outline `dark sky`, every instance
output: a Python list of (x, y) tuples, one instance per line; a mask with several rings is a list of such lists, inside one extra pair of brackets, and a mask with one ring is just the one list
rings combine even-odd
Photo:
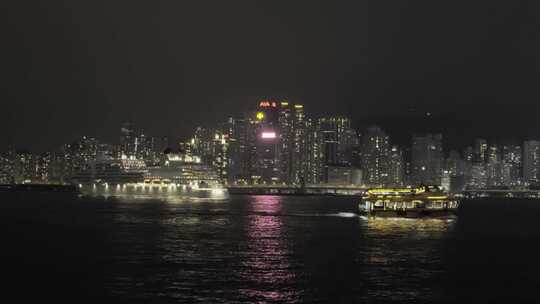
[[(477, 135), (491, 139), (539, 137), (540, 63), (539, 17), (540, 5), (537, 1), (320, 1), (314, 0), (276, 1), (236, 0), (218, 1), (113, 1), (11, 1), (3, 4), (0, 14), (2, 37), (0, 76), (0, 147), (11, 145), (36, 149), (53, 148), (84, 135), (115, 141), (121, 123), (129, 119), (152, 135), (165, 135), (175, 138), (188, 137), (195, 126), (213, 123), (253, 108), (261, 97), (285, 97), (305, 104), (308, 112), (314, 115), (341, 114), (351, 116), (359, 128), (376, 122), (388, 130), (396, 142), (407, 143), (412, 132), (442, 131), (451, 145), (463, 145)], [(434, 113), (428, 120), (426, 112)]]

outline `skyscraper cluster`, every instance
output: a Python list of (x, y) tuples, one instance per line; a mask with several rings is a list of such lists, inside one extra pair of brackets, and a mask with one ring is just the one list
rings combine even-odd
[(131, 124), (126, 123), (121, 126), (119, 139), (117, 144), (110, 144), (102, 142), (92, 137), (84, 137), (70, 144), (66, 144), (52, 152), (35, 153), (25, 150), (10, 149), (0, 155), (0, 184), (23, 183), (71, 183), (74, 176), (86, 170), (98, 159), (141, 159), (150, 166), (159, 162), (164, 150), (169, 146), (167, 138), (148, 137), (143, 131), (135, 131)]
[(224, 181), (230, 184), (243, 185), (283, 184), (288, 185), (323, 184), (361, 184), (362, 177), (360, 168), (354, 165), (355, 150), (359, 147), (360, 136), (351, 126), (351, 120), (344, 117), (331, 117), (315, 119), (307, 117), (303, 105), (281, 100), (262, 100), (255, 110), (236, 118), (230, 118), (217, 129), (197, 128), (192, 138), (182, 145), (194, 154), (199, 154), (204, 161), (212, 163)]
[[(536, 173), (534, 178), (523, 174), (526, 170), (525, 168), (529, 166), (529, 162), (523, 162), (523, 158), (527, 153), (529, 142), (524, 142), (523, 146), (514, 144), (490, 144), (484, 139), (476, 139), (473, 146), (470, 146), (465, 149), (462, 156), (457, 152), (453, 150), (448, 155), (443, 173), (443, 179), (448, 178), (457, 190), (465, 188), (470, 189), (503, 188), (511, 188), (522, 187), (536, 184), (538, 180)], [(534, 166), (538, 167), (538, 163)]]
[(299, 187), (306, 185), (346, 185), (360, 187), (434, 185), (440, 185), (449, 190), (500, 188), (520, 188), (540, 185), (540, 141), (530, 140), (522, 144), (492, 143), (484, 139), (476, 139), (472, 145), (459, 152), (455, 150), (444, 151), (442, 134), (413, 134), (409, 146), (399, 146), (392, 142), (386, 132), (378, 126), (371, 126), (360, 132), (353, 127), (350, 118), (341, 116), (314, 117), (308, 116), (304, 105), (283, 100), (262, 100), (252, 110), (237, 117), (231, 117), (212, 127), (197, 127), (188, 140), (172, 145), (166, 137), (153, 137), (127, 123), (121, 124), (117, 143), (109, 144), (92, 137), (84, 137), (55, 151), (36, 154), (28, 151), (12, 149), (0, 154), (0, 183), (70, 183), (75, 175), (90, 168), (98, 160), (143, 160), (147, 167), (158, 166), (167, 150), (195, 156), (212, 169), (222, 182), (232, 186), (267, 185), (281, 185)]
[(182, 145), (208, 162), (212, 163), (224, 181), (231, 185), (253, 185), (270, 184), (301, 185), (305, 184), (318, 185), (330, 184), (355, 185), (366, 187), (381, 186), (440, 185), (449, 190), (522, 187), (538, 184), (540, 172), (540, 141), (526, 141), (523, 145), (509, 144), (488, 144), (487, 140), (477, 139), (474, 144), (460, 152), (454, 150), (444, 151), (442, 134), (413, 134), (410, 146), (401, 147), (393, 143), (383, 129), (377, 126), (371, 126), (360, 132), (352, 127), (350, 118), (339, 116), (313, 118), (308, 116), (303, 105), (274, 100), (262, 100), (256, 109), (240, 117), (230, 118), (217, 129), (198, 127), (191, 140)]

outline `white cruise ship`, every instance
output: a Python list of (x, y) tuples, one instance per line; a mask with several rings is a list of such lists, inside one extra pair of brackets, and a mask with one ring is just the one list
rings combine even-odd
[(89, 168), (73, 176), (73, 182), (78, 184), (84, 194), (97, 195), (159, 197), (190, 197), (213, 198), (218, 199), (227, 197), (227, 191), (214, 171), (208, 166), (202, 163), (198, 156), (170, 153), (165, 155), (160, 165), (147, 167), (144, 161), (132, 158), (112, 159), (102, 159), (90, 164)]

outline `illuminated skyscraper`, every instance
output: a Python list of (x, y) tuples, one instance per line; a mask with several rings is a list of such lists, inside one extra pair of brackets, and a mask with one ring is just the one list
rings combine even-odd
[(279, 117), (278, 119), (279, 123), (279, 168), (281, 175), (281, 180), (288, 184), (292, 182), (293, 178), (292, 170), (293, 170), (292, 164), (293, 160), (294, 136), (294, 111), (292, 106), (286, 101), (280, 102)]
[(9, 184), (14, 183), (14, 178), (15, 170), (14, 166), (15, 156), (14, 151), (10, 150), (9, 149), (8, 152), (0, 154), (0, 184)]
[(464, 163), (459, 152), (455, 151), (456, 150), (451, 150), (447, 159), (444, 168), (445, 171), (448, 171), (449, 176), (456, 176), (463, 175), (464, 173)]
[(472, 161), (474, 157), (473, 147), (469, 146), (470, 147), (465, 148), (464, 153), (464, 157), (462, 158), (466, 161)]
[(308, 184), (321, 184), (324, 180), (324, 171), (323, 160), (324, 156), (323, 149), (323, 141), (321, 133), (319, 130), (319, 125), (312, 120), (307, 118), (306, 122), (307, 134), (307, 159), (306, 182)]
[(256, 123), (254, 119), (248, 117), (233, 120), (232, 132), (229, 147), (229, 160), (230, 166), (228, 174), (228, 179), (229, 183), (246, 184), (252, 184), (252, 176), (254, 175), (253, 168), (255, 167), (256, 155)]
[(214, 139), (214, 133), (211, 129), (201, 127), (197, 127), (191, 140), (192, 150), (193, 148), (193, 154), (200, 157), (203, 163), (208, 164), (212, 164), (212, 143)]
[(37, 169), (35, 156), (31, 152), (27, 151), (17, 151), (15, 156), (14, 169), (14, 178), (16, 183), (29, 183), (36, 182), (37, 176)]
[(360, 143), (360, 139), (359, 135), (356, 130), (349, 125), (349, 127), (342, 129), (338, 133), (338, 162), (345, 165), (352, 166), (354, 165), (354, 150), (358, 147)]
[(488, 187), (496, 187), (503, 186), (504, 184), (505, 167), (501, 161), (500, 150), (496, 145), (490, 145), (486, 151), (486, 159), (487, 183)]
[(307, 130), (306, 119), (303, 105), (297, 104), (294, 105), (293, 126), (293, 137), (292, 168), (292, 175), (291, 182), (293, 183), (300, 184), (305, 183), (305, 178), (307, 167)]
[(486, 140), (484, 139), (476, 139), (474, 145), (474, 151), (473, 149), (474, 156), (478, 161), (485, 162), (487, 157), (486, 152), (487, 154), (488, 145)]
[(36, 181), (40, 183), (47, 183), (51, 181), (51, 172), (52, 154), (49, 152), (44, 152), (36, 157)]
[(411, 160), (413, 180), (416, 185), (425, 184), (440, 185), (441, 181), (442, 171), (443, 151), (442, 146), (442, 134), (427, 134), (425, 135), (417, 135), (413, 136)]
[(229, 155), (229, 147), (230, 139), (228, 135), (217, 131), (215, 134), (211, 147), (212, 147), (212, 161), (211, 165), (214, 170), (218, 175), (222, 182), (227, 182), (230, 168)]
[(255, 183), (270, 184), (280, 183), (283, 175), (280, 171), (279, 162), (280, 151), (279, 146), (280, 141), (279, 136), (279, 122), (278, 103), (274, 101), (265, 101), (260, 101), (258, 110), (255, 115), (256, 145), (256, 160), (252, 177)]
[(328, 167), (337, 165), (342, 166), (351, 166), (353, 158), (353, 148), (358, 145), (358, 137), (356, 131), (351, 128), (351, 123), (350, 119), (342, 117), (329, 117), (327, 118), (320, 118), (318, 121), (318, 129), (321, 141), (321, 147), (322, 163), (324, 175), (324, 181), (328, 181)]
[(503, 158), (504, 166), (508, 168), (508, 180), (505, 184), (512, 186), (519, 186), (522, 182), (522, 147), (518, 145), (505, 145), (502, 152), (503, 154)]
[(327, 171), (329, 166), (333, 166), (338, 164), (338, 133), (336, 121), (334, 118), (322, 118), (318, 120), (319, 129), (319, 133), (321, 138), (321, 143), (322, 161), (324, 176), (324, 181), (328, 182), (328, 175)]
[(389, 182), (390, 148), (389, 137), (378, 127), (374, 126), (367, 129), (365, 136), (362, 139), (362, 169), (364, 176), (364, 182), (369, 185), (373, 186), (380, 185), (387, 185)]
[(488, 176), (486, 168), (486, 164), (479, 158), (478, 160), (474, 160), (472, 163), (471, 172), (471, 177), (468, 183), (467, 184), (467, 188), (472, 189), (483, 189), (487, 188)]
[(525, 141), (523, 147), (523, 173), (524, 181), (530, 183), (534, 183), (538, 182), (540, 169), (540, 141), (532, 140), (529, 141)]
[(464, 181), (467, 185), (471, 178), (472, 172), (472, 163), (474, 156), (474, 151), (473, 147), (469, 146), (464, 149), (463, 154), (463, 169)]
[(404, 159), (402, 151), (395, 145), (391, 147), (390, 156), (389, 181), (389, 185), (400, 187), (398, 186), (403, 186), (404, 182)]
[[(137, 159), (144, 160), (148, 164), (156, 162), (155, 147), (155, 139), (146, 135), (142, 130), (135, 139), (135, 155)], [(162, 152), (164, 151), (159, 151)]]
[(133, 156), (135, 155), (135, 141), (134, 130), (132, 124), (128, 122), (127, 122), (122, 125), (121, 129), (120, 142), (120, 155)]

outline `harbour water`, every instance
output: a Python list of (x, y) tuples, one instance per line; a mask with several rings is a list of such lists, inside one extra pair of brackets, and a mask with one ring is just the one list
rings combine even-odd
[(232, 196), (228, 200), (184, 199), (163, 201), (150, 199), (102, 197), (67, 198), (60, 195), (20, 196), (2, 196), (0, 206), (2, 248), (1, 254), (4, 296), (15, 295), (21, 300), (38, 299), (70, 300), (74, 302), (155, 303), (416, 303), (508, 303), (540, 301), (536, 288), (540, 285), (540, 220), (540, 201), (525, 200), (473, 201), (462, 203), (458, 218), (438, 219), (374, 219), (357, 216), (357, 201), (352, 197), (262, 196)]

